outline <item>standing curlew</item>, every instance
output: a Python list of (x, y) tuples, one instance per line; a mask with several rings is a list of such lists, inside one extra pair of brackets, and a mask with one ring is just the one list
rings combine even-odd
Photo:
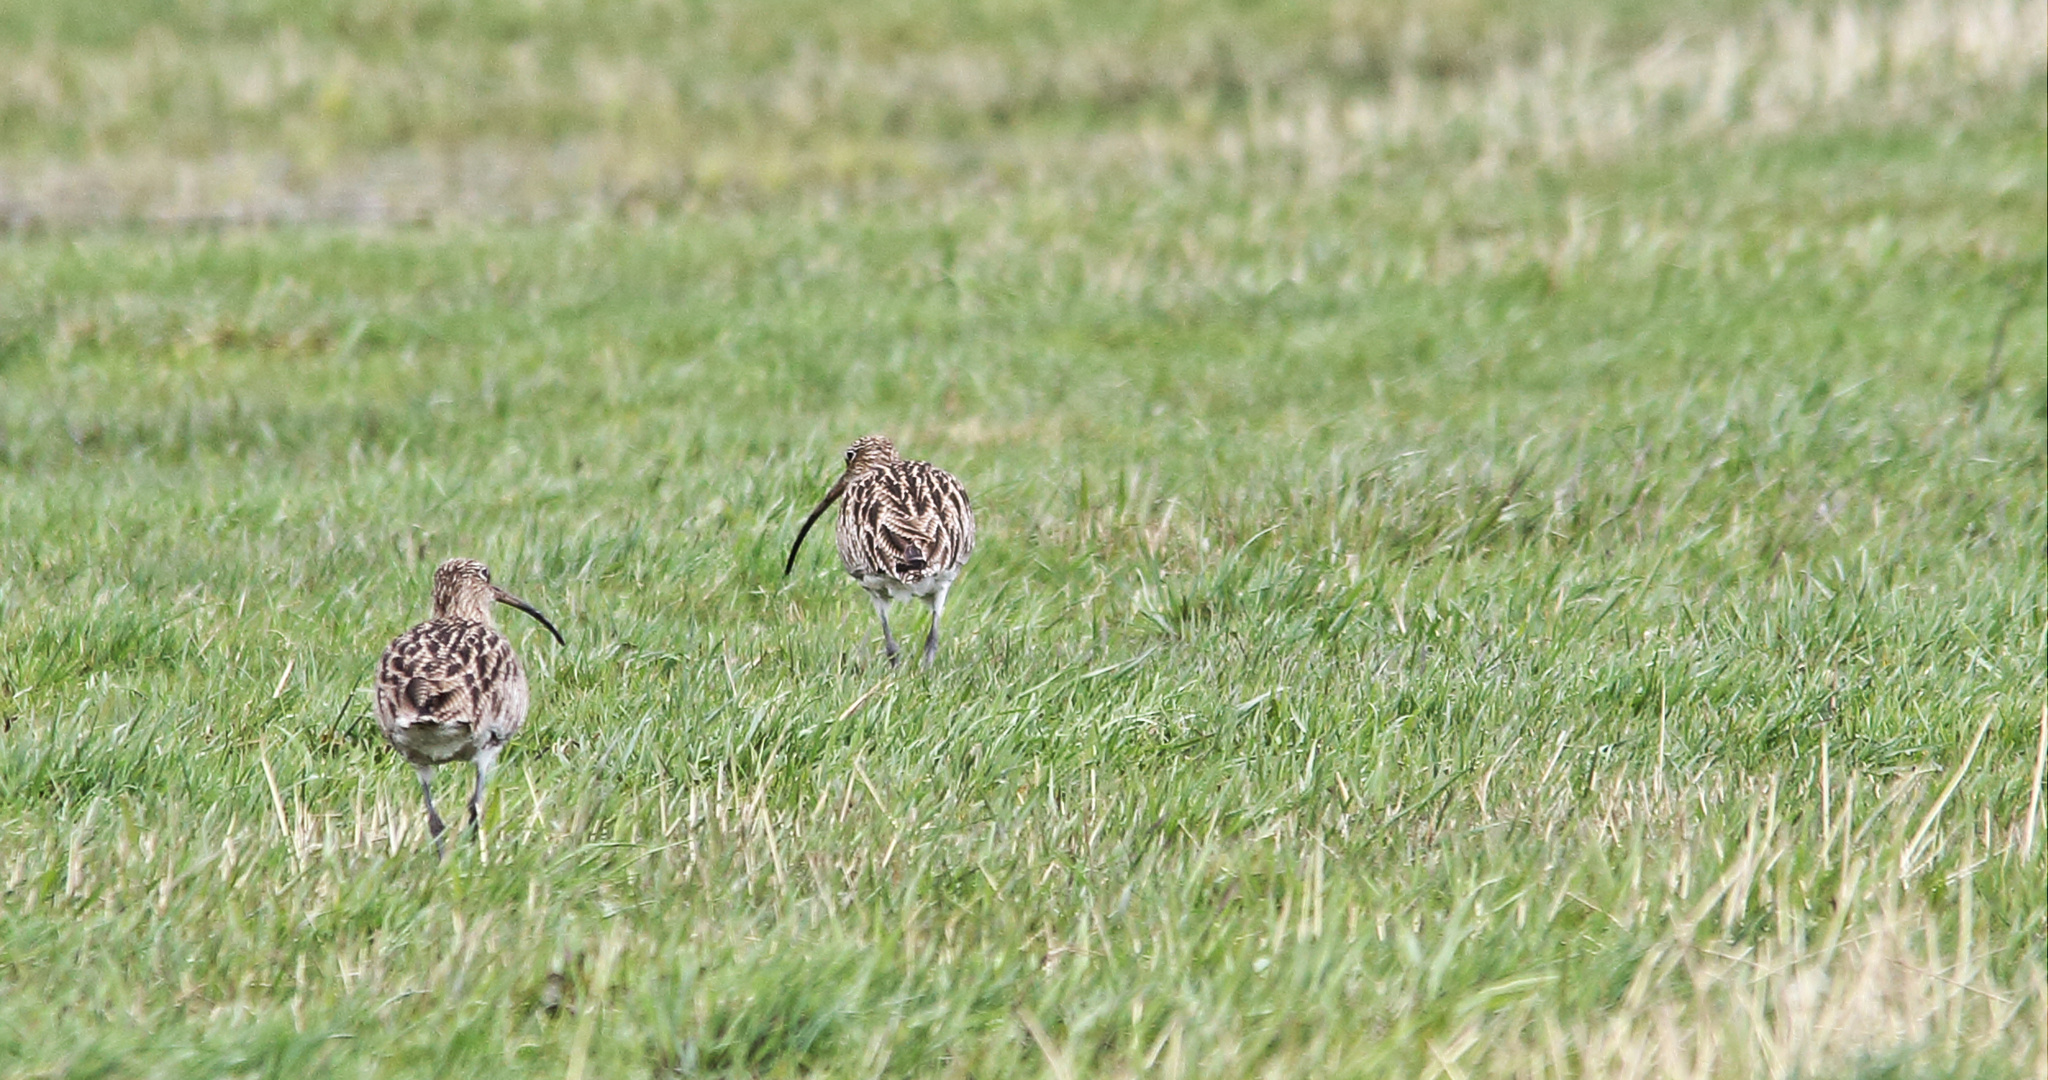
[(502, 747), (524, 722), (529, 704), (527, 681), (509, 642), (495, 627), (491, 615), (494, 601), (518, 608), (541, 622), (561, 644), (567, 644), (559, 631), (536, 607), (492, 584), (486, 566), (472, 559), (449, 559), (438, 568), (434, 578), (432, 618), (394, 639), (381, 658), (376, 678), (376, 711), (383, 734), (416, 770), (425, 799), (430, 831), (438, 847), (445, 827), (433, 804), (431, 782), (437, 766), (456, 761), (474, 761), (478, 775), (469, 803), (470, 827), (478, 827), (484, 786)]
[(928, 462), (901, 459), (891, 441), (879, 435), (860, 439), (846, 450), (844, 472), (802, 524), (784, 569), (787, 575), (812, 524), (836, 499), (845, 496), (836, 525), (836, 544), (846, 571), (869, 592), (882, 625), (886, 653), (892, 665), (898, 662), (899, 648), (889, 628), (888, 609), (892, 601), (917, 596), (931, 608), (931, 623), (923, 649), (927, 664), (936, 657), (939, 623), (948, 590), (971, 554), (975, 543), (975, 522), (964, 487), (951, 475)]

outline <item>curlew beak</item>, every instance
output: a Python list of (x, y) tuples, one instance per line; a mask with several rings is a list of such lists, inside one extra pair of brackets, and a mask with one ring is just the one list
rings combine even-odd
[(566, 639), (551, 621), (537, 609), (522, 599), (495, 585), (492, 588), (493, 597), (496, 601), (523, 611), (538, 621), (549, 630), (560, 644), (566, 646)]
[(785, 577), (791, 572), (794, 562), (802, 543), (812, 526), (828, 507), (842, 495), (847, 482), (847, 474), (843, 473), (805, 520), (799, 530), (785, 566)]

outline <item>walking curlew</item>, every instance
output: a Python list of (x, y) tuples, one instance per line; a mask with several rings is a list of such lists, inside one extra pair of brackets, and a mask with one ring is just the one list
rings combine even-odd
[(494, 627), (492, 603), (503, 603), (526, 612), (548, 629), (559, 643), (566, 644), (559, 630), (536, 607), (492, 584), (486, 566), (471, 559), (450, 559), (439, 566), (434, 577), (432, 617), (396, 638), (383, 654), (377, 673), (375, 703), (380, 726), (387, 739), (417, 771), (425, 800), (430, 831), (438, 848), (445, 826), (434, 806), (430, 784), (437, 766), (457, 761), (474, 761), (477, 779), (469, 801), (470, 827), (477, 828), (485, 783), (505, 742), (524, 724), (529, 702), (527, 681), (509, 641)]
[(834, 501), (844, 496), (836, 527), (836, 545), (846, 571), (870, 594), (882, 625), (886, 654), (892, 665), (898, 662), (899, 649), (889, 627), (888, 608), (894, 600), (914, 597), (924, 600), (932, 614), (923, 654), (927, 664), (936, 656), (939, 624), (948, 591), (971, 554), (975, 543), (975, 522), (965, 489), (953, 476), (928, 462), (901, 459), (891, 441), (879, 435), (860, 439), (845, 451), (844, 472), (802, 524), (785, 567), (786, 577), (811, 526)]

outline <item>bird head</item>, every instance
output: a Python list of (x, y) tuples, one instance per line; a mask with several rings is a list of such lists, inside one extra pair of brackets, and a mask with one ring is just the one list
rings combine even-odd
[(843, 457), (847, 474), (856, 474), (900, 459), (896, 449), (890, 440), (880, 435), (870, 435), (857, 440), (845, 450)]
[(869, 470), (901, 460), (892, 442), (882, 435), (870, 435), (858, 439), (843, 452), (844, 469), (841, 475), (807, 517), (800, 528), (785, 565), (785, 577), (790, 573), (801, 545), (815, 521), (843, 494), (850, 479)]
[(502, 603), (527, 613), (546, 627), (559, 643), (566, 644), (565, 638), (550, 620), (532, 605), (492, 583), (488, 567), (474, 559), (453, 558), (442, 563), (435, 573), (433, 596), (434, 617), (458, 619), (492, 624), (492, 603)]

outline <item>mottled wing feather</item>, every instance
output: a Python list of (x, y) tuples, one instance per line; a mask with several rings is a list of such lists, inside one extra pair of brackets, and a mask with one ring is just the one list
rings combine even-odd
[(404, 699), (419, 713), (437, 713), (445, 711), (458, 693), (465, 688), (461, 678), (452, 678), (417, 675), (406, 680), (403, 689)]
[(409, 740), (407, 730), (422, 724), (444, 729), (454, 724), (470, 733), (452, 759), (467, 759), (477, 750), (503, 743), (522, 725), (527, 707), (526, 681), (508, 641), (491, 627), (478, 622), (444, 619), (419, 624), (392, 642), (380, 661), (376, 683), (376, 710), (382, 731), (407, 756), (439, 757), (425, 749), (426, 736)]
[(878, 575), (913, 584), (929, 575), (956, 573), (972, 552), (975, 540), (974, 519), (964, 487), (946, 471), (922, 461), (894, 461), (852, 478), (848, 483), (835, 537), (846, 571), (857, 579)]

